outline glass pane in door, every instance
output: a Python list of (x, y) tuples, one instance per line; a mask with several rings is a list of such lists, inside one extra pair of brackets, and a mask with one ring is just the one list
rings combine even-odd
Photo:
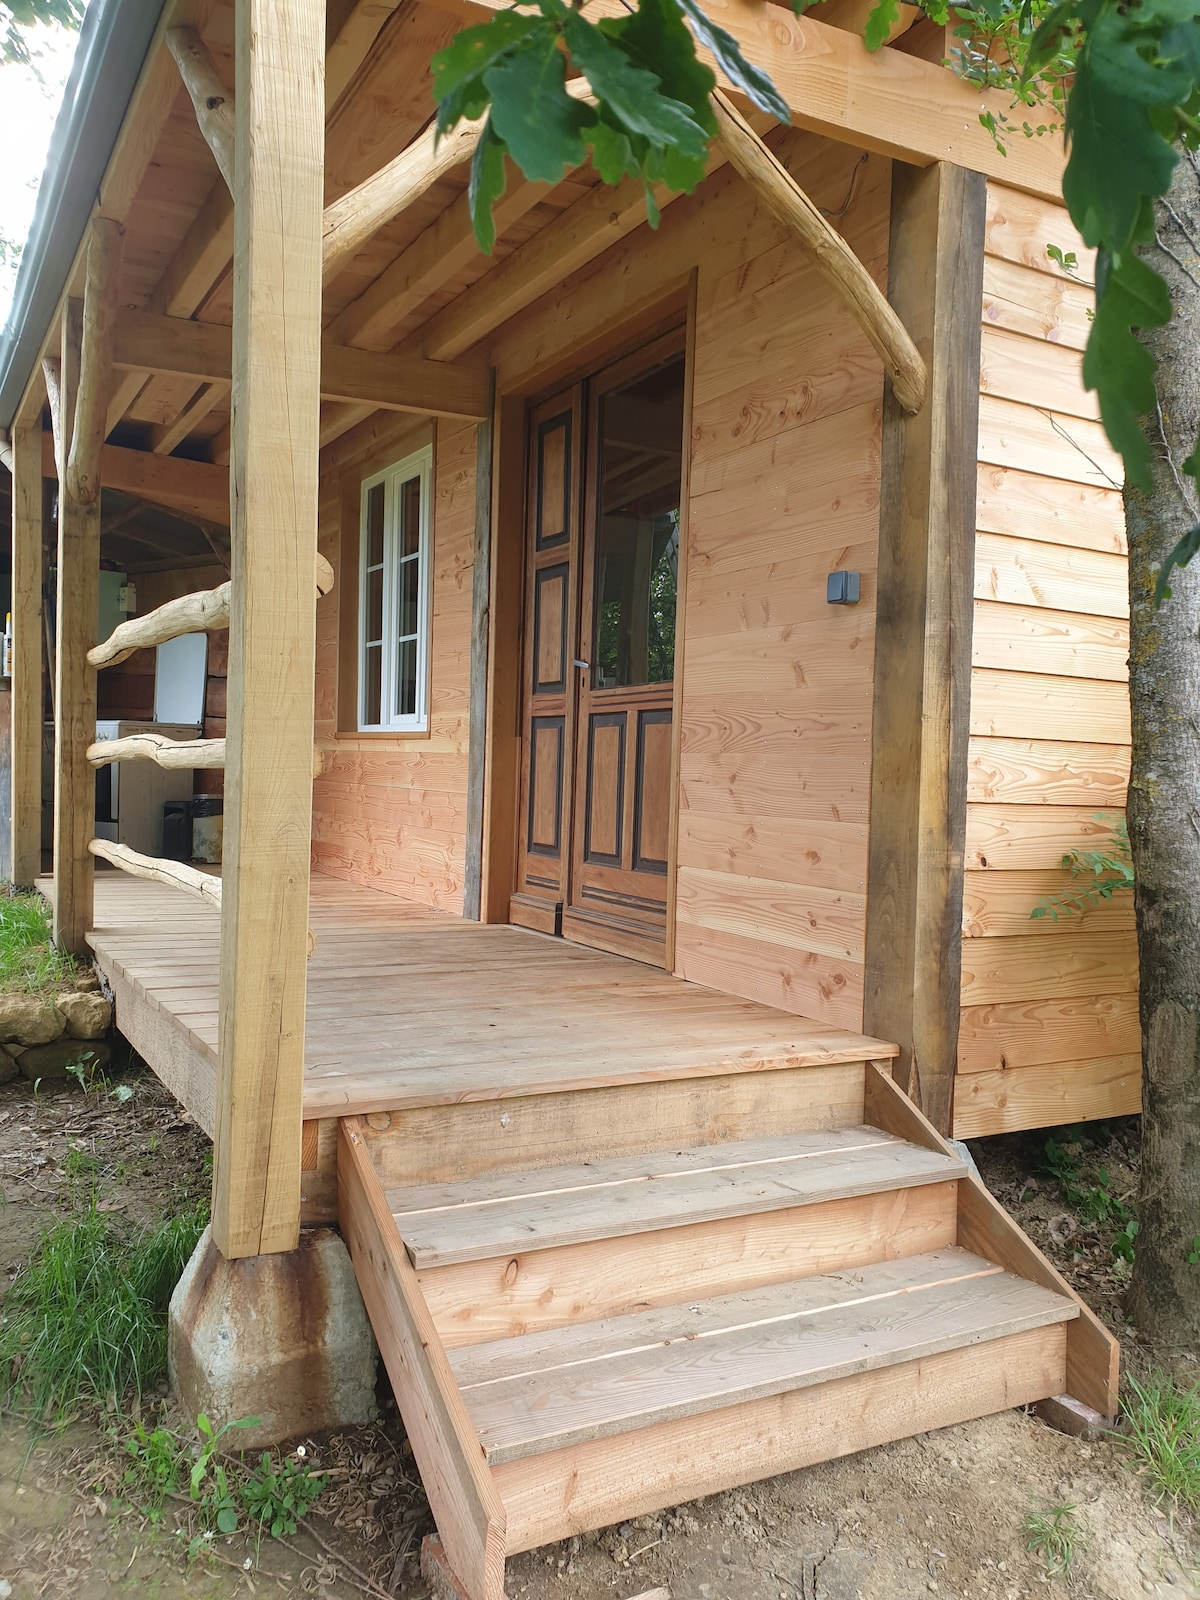
[(684, 360), (683, 355), (603, 395), (600, 402), (596, 532), (595, 611), (593, 633), (592, 689), (599, 689), (669, 682), (673, 679), (684, 410)]

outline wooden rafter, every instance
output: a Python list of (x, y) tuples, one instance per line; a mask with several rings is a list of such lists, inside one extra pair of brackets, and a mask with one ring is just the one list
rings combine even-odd
[[(383, 356), (327, 343), (322, 350), (321, 393), (331, 400), (367, 403), (371, 407), (470, 420), (479, 420), (487, 413), (488, 381), (487, 369), (414, 357)], [(119, 369), (189, 377), (201, 382), (229, 384), (232, 378), (232, 344), (230, 330), (222, 325), (132, 311), (119, 317), (112, 344), (112, 364)]]
[(199, 126), (228, 188), (232, 193), (234, 177), (234, 106), (232, 92), (224, 85), (211, 54), (197, 30), (191, 27), (180, 26), (168, 29), (165, 39), (193, 105)]
[[(163, 456), (106, 444), (101, 456), (101, 480), (104, 486), (139, 497), (171, 511), (197, 515), (219, 525), (228, 525), (229, 515), (228, 471), (224, 466)], [(58, 476), (53, 439), (50, 434), (43, 434), (43, 475), (52, 478)]]

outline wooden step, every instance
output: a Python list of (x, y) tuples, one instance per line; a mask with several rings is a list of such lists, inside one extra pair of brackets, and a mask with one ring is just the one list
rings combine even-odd
[(800, 1132), (775, 1138), (731, 1142), (509, 1174), (490, 1174), (456, 1183), (443, 1183), (389, 1191), (387, 1199), (413, 1265), (420, 1269), (485, 1259), (935, 1183), (963, 1177), (966, 1168), (958, 1159), (867, 1127)]
[(501, 1463), (998, 1339), (1077, 1317), (1077, 1303), (954, 1247), (863, 1268), (450, 1351), (450, 1365), (490, 1465)]

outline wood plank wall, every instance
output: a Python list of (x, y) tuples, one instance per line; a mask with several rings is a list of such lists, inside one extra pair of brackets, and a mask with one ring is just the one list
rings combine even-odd
[[(953, 1131), (961, 1138), (1137, 1111), (1140, 1073), (1132, 896), (1057, 921), (1029, 919), (1036, 903), (1070, 883), (1059, 865), (1064, 852), (1103, 845), (1124, 805), (1129, 755), (1127, 580), (1119, 461), (1105, 441), (1092, 396), (1080, 384), (1080, 356), (1088, 331), (1092, 262), (1061, 209), (990, 183), (984, 292), (973, 666), (965, 874), (962, 1003)], [(1071, 280), (1045, 255), (1048, 243), (1077, 253), (1079, 282)]]
[[(692, 469), (681, 735), (676, 968), (685, 977), (851, 1029), (861, 1025), (879, 492), (882, 373), (880, 363), (849, 315), (818, 277), (806, 252), (757, 211), (699, 260)], [(791, 135), (778, 147), (800, 183), (827, 212), (880, 283), (886, 280), (890, 163), (805, 135)], [(861, 573), (861, 601), (855, 606), (828, 605), (826, 574), (845, 567)]]
[(450, 912), (462, 912), (465, 844), (472, 571), (475, 506), (475, 424), (440, 423), (436, 432), (433, 519), (432, 624), (429, 688), (429, 734), (355, 734), (352, 715), (357, 583), (358, 487), (362, 479), (430, 442), (430, 424), (409, 416), (378, 413), (322, 454), (320, 547), (339, 575), (334, 591), (317, 604), (316, 738), (326, 766), (314, 785), (313, 867), (322, 872), (405, 896)]

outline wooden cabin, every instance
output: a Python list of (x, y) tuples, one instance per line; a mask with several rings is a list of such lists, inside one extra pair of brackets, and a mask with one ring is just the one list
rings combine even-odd
[[(698, 1494), (1014, 1404), (1060, 1395), (1114, 1413), (1114, 1344), (943, 1139), (1130, 1113), (1139, 1106), (1136, 952), (1128, 898), (1055, 921), (1029, 914), (1067, 883), (1061, 856), (1104, 842), (1122, 808), (1128, 771), (1127, 606), (1119, 467), (1080, 378), (1092, 265), (1062, 210), (1059, 144), (1016, 134), (1003, 154), (979, 119), (1008, 107), (946, 69), (947, 35), (911, 8), (884, 50), (867, 55), (859, 0), (827, 0), (802, 18), (762, 0), (710, 4), (791, 105), (792, 126), (768, 125), (731, 93), (708, 177), (649, 228), (639, 186), (603, 187), (589, 168), (542, 186), (510, 172), (491, 257), (477, 251), (466, 206), (470, 130), (434, 144), (429, 57), (497, 0), (332, 0), (327, 18), (297, 0), (100, 0), (89, 21), (0, 364), (0, 410), (13, 464), (12, 872), (19, 883), (38, 876), (43, 684), (43, 479), (58, 478), (53, 898), (60, 941), (93, 952), (115, 993), (118, 1026), (214, 1138), (214, 1240), (229, 1259), (293, 1249), (302, 1223), (340, 1222), (457, 1580), (471, 1600), (497, 1600), (507, 1553)], [(225, 791), (225, 852), (219, 876), (94, 838), (93, 771), (116, 758), (190, 770)], [(194, 740), (96, 745), (97, 686), (180, 630), (210, 632), (220, 687)], [(96, 640), (96, 572), (129, 503), (204, 535), (162, 600)], [(708, 1362), (678, 1359), (679, 1338), (707, 1338)]]

